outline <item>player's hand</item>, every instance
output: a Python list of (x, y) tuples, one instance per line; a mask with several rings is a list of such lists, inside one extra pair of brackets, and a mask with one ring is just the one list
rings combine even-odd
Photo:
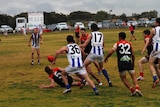
[(108, 60), (108, 58), (105, 58), (104, 60), (105, 64)]
[(42, 89), (46, 88), (45, 87), (45, 85), (43, 84), (39, 87)]

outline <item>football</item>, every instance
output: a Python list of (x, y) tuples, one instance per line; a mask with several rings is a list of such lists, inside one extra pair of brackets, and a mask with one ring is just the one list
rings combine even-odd
[(54, 60), (54, 56), (48, 56), (48, 60), (49, 62), (53, 62)]

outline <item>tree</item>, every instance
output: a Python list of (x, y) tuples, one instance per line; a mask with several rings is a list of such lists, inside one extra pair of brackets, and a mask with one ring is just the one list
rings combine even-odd
[(109, 19), (109, 14), (107, 12), (100, 10), (102, 11), (98, 11), (95, 16), (95, 20), (97, 21), (101, 21), (104, 20)]

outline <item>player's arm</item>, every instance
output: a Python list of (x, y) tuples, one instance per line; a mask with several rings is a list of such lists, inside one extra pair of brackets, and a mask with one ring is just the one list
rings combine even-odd
[(59, 55), (59, 54), (63, 54), (67, 52), (68, 50), (67, 46), (65, 46), (56, 51), (55, 55), (54, 56), (54, 61), (52, 63), (54, 64), (55, 63), (57, 58)]
[(81, 48), (85, 48), (89, 43), (92, 37), (91, 34), (89, 34), (86, 41), (85, 40), (84, 44), (79, 45)]
[(142, 55), (144, 53), (150, 41), (150, 38), (145, 38), (145, 44), (142, 51)]
[(40, 43), (42, 44), (43, 43), (43, 39), (41, 35), (40, 36)]
[(117, 48), (117, 44), (116, 42), (113, 46), (113, 47), (106, 56), (104, 60), (105, 64), (107, 62), (109, 57), (114, 53)]
[(41, 85), (40, 88), (43, 89), (50, 88), (54, 88), (55, 87), (55, 83), (53, 79), (51, 78), (49, 78), (50, 82), (50, 85)]
[(155, 28), (152, 28), (151, 31), (151, 37), (152, 39), (155, 34)]

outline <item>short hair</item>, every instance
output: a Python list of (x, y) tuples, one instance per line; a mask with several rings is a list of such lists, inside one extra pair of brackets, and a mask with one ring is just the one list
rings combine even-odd
[(84, 28), (82, 28), (80, 29), (86, 31), (86, 29)]
[(45, 72), (48, 73), (49, 76), (52, 72), (52, 71), (49, 66), (46, 66), (45, 68)]
[(160, 18), (156, 18), (156, 22), (160, 25)]
[(92, 25), (91, 23), (91, 30), (94, 31), (98, 31), (99, 29), (97, 25), (98, 24), (93, 23)]
[(148, 30), (144, 30), (143, 33), (146, 35), (150, 35), (150, 30), (146, 29)]
[(126, 37), (126, 33), (124, 32), (120, 32), (119, 34), (119, 38), (120, 37), (123, 39), (127, 38)]
[(68, 41), (66, 42), (71, 42), (75, 43), (74, 39), (72, 35), (68, 35), (66, 39)]

